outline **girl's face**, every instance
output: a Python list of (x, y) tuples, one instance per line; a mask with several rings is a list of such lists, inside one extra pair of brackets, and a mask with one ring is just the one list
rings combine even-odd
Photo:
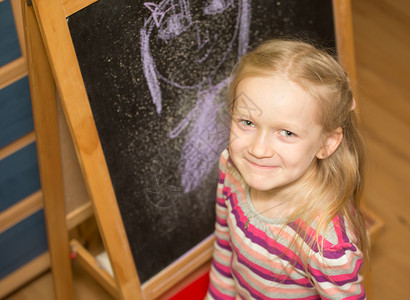
[(236, 100), (232, 115), (230, 139), (230, 155), (235, 165), (250, 187), (261, 192), (269, 192), (275, 189), (285, 190), (292, 187), (292, 183), (299, 179), (316, 160), (316, 156), (320, 157), (325, 142), (322, 133), (322, 127), (317, 121), (317, 108), (313, 98), (298, 85), (291, 81), (279, 76), (280, 77), (254, 77), (246, 78), (239, 83), (236, 92)]

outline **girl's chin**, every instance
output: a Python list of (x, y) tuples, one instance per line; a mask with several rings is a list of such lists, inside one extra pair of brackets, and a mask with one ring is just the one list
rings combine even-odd
[(259, 182), (255, 182), (249, 181), (248, 183), (249, 187), (255, 190), (261, 191), (264, 192), (271, 191), (271, 190), (276, 188), (277, 186), (272, 184), (266, 185), (268, 184), (263, 184)]

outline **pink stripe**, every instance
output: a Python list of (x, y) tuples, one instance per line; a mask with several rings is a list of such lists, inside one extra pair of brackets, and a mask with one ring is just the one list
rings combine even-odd
[[(286, 275), (275, 274), (263, 267), (258, 264), (251, 261), (241, 254), (241, 252), (246, 252), (252, 257), (261, 261), (265, 261), (275, 268), (279, 269), (283, 269), (283, 265), (279, 263), (275, 263), (272, 261), (267, 262), (269, 259), (265, 256), (249, 247), (243, 239), (238, 235), (236, 231), (232, 231), (232, 239), (238, 244), (240, 244), (242, 251), (235, 247), (234, 243), (230, 246), (233, 247), (240, 260), (248, 267), (253, 270), (257, 273), (262, 274), (267, 278), (271, 279), (274, 277), (278, 281), (282, 281), (290, 278)], [(294, 283), (302, 285), (310, 285), (309, 279), (305, 278), (296, 281), (291, 279)], [(296, 273), (296, 269), (292, 268), (293, 271), (288, 274), (289, 275), (292, 273)]]
[(361, 287), (361, 293), (358, 295), (353, 295), (346, 298), (343, 300), (359, 300), (364, 299), (366, 298), (366, 294), (363, 286), (361, 284), (360, 289)]
[(258, 297), (258, 299), (270, 299), (266, 297), (265, 296), (265, 295), (254, 289), (251, 285), (247, 284), (246, 280), (239, 274), (236, 272), (234, 272), (235, 277), (238, 281), (240, 285), (241, 286), (248, 291), (254, 297)]
[[(318, 235), (318, 238), (316, 242), (316, 231), (311, 226), (307, 226), (305, 222), (304, 221), (300, 219), (292, 223), (297, 224), (296, 228), (290, 227), (293, 228), (296, 232), (296, 229), (298, 233), (309, 246), (316, 252), (319, 250), (317, 242), (319, 242), (320, 246), (323, 242), (323, 248), (325, 249), (330, 247), (334, 245), (325, 239), (324, 239), (322, 235)], [(307, 228), (307, 233), (306, 231)], [(314, 241), (313, 243), (311, 242)]]
[[(247, 266), (242, 264), (240, 262), (234, 263), (234, 270), (240, 270), (242, 274), (247, 277), (247, 282), (252, 282), (254, 286), (258, 286), (261, 289), (272, 289), (272, 281), (282, 284), (280, 287), (275, 287), (275, 291), (279, 290), (283, 293), (287, 293), (289, 290), (288, 284), (296, 285), (300, 286), (292, 288), (292, 293), (300, 293), (312, 290), (312, 286), (307, 278), (296, 279), (292, 279), (290, 276), (291, 273), (295, 273), (294, 268), (289, 274), (282, 275), (271, 272), (271, 277), (275, 277), (275, 279), (265, 279), (269, 282), (268, 286), (258, 279), (254, 277)], [(276, 263), (280, 267), (284, 268), (282, 264)]]
[(225, 199), (220, 197), (216, 197), (216, 201), (217, 205), (218, 205), (222, 207), (226, 208)]
[[(263, 277), (266, 280), (273, 280), (276, 282), (281, 282), (285, 284), (295, 284), (303, 286), (312, 286), (307, 278), (293, 279), (289, 276), (293, 273), (297, 273), (294, 269), (286, 275), (282, 274), (278, 274), (268, 270), (257, 264), (249, 260), (244, 256), (240, 253), (238, 249), (234, 247), (236, 253), (238, 257), (238, 262), (237, 260), (238, 265), (243, 265), (251, 271), (252, 271), (259, 276)], [(278, 269), (284, 268), (283, 264), (270, 262), (270, 265), (275, 268)], [(249, 251), (248, 253), (252, 255)]]
[(222, 226), (216, 226), (215, 233), (218, 233), (217, 239), (228, 241), (230, 240), (230, 235), (226, 227), (219, 228)]
[(353, 289), (344, 290), (342, 291), (339, 289), (332, 289), (332, 291), (330, 294), (328, 289), (322, 292), (324, 293), (330, 297), (322, 297), (322, 299), (326, 300), (330, 300), (334, 299), (331, 297), (334, 295), (338, 295), (342, 293), (344, 295), (349, 295), (349, 296), (342, 298), (345, 300), (361, 300), (366, 299), (366, 294), (364, 289), (362, 285), (360, 285), (360, 293), (356, 295), (352, 295), (355, 291), (356, 287), (353, 287)]
[(358, 274), (362, 264), (362, 259), (360, 259), (356, 261), (355, 267), (352, 273), (343, 274), (330, 276), (327, 274), (325, 274), (319, 270), (311, 267), (309, 267), (309, 272), (315, 277), (318, 282), (329, 281), (328, 278), (332, 281), (339, 285), (343, 285), (347, 283), (351, 283), (355, 281), (357, 281)]
[[(246, 280), (239, 274), (235, 272), (235, 274), (234, 274), (238, 281), (241, 287), (245, 289), (250, 293), (253, 298), (260, 299), (284, 300), (290, 298), (280, 298), (276, 297), (274, 298), (270, 298), (265, 295), (254, 288), (251, 285), (247, 284)], [(314, 295), (306, 297), (302, 298), (305, 300), (315, 300), (319, 299), (319, 296), (317, 295)]]
[(230, 247), (230, 243), (227, 241), (217, 238), (217, 240), (216, 238), (218, 244), (222, 246), (221, 247), (225, 249), (229, 249)]
[[(220, 263), (215, 260), (214, 259), (213, 263), (215, 266), (217, 270), (221, 270), (223, 272), (227, 274), (231, 274), (231, 268), (228, 266), (224, 265)], [(225, 274), (221, 274), (224, 275), (225, 277)]]
[[(363, 286), (361, 284), (357, 283), (358, 284), (352, 284), (348, 289), (344, 289), (342, 290), (338, 287), (334, 287), (326, 289), (321, 289), (322, 293), (327, 295), (329, 297), (336, 295), (344, 294), (345, 295), (352, 295), (347, 297), (349, 298), (343, 298), (344, 300), (349, 299), (359, 299), (356, 297), (363, 297), (365, 294)], [(361, 293), (357, 294), (356, 294), (358, 290), (359, 288)]]
[[(225, 174), (220, 168), (219, 170), (219, 174), (220, 180), (224, 180), (226, 175)], [(226, 164), (225, 165), (226, 167)]]
[(346, 228), (344, 224), (340, 218), (338, 214), (333, 220), (334, 229), (335, 229), (338, 238), (338, 242), (340, 243), (349, 242), (349, 240), (346, 235)]
[(209, 291), (212, 296), (216, 299), (224, 300), (228, 300), (230, 299), (235, 300), (235, 297), (233, 296), (228, 295), (224, 294), (221, 292), (211, 283), (209, 287)]
[[(235, 193), (232, 193), (232, 199), (235, 206), (235, 210), (239, 215), (239, 221), (243, 224), (237, 224), (238, 227), (241, 228), (247, 237), (252, 240), (252, 235), (266, 242), (268, 246), (267, 250), (271, 253), (274, 249), (278, 250), (273, 252), (279, 251), (283, 257), (289, 257), (290, 259), (295, 261), (299, 264), (301, 264), (300, 258), (292, 252), (286, 247), (278, 243), (273, 239), (266, 235), (266, 233), (260, 230), (251, 224), (249, 224), (247, 230), (243, 230), (245, 224), (248, 219), (244, 214), (240, 206), (238, 206), (238, 200)], [(224, 188), (224, 193), (229, 194), (231, 190), (230, 188)], [(258, 244), (257, 242), (253, 241), (254, 243)]]
[[(324, 246), (322, 250), (323, 250), (323, 256), (326, 258), (337, 259), (344, 255), (346, 251), (350, 251), (354, 252), (358, 249), (352, 244), (344, 243), (345, 247), (344, 251), (340, 251), (340, 244), (336, 244), (337, 247), (335, 249), (335, 245), (325, 240), (323, 242)], [(318, 243), (315, 240), (314, 228), (309, 227), (309, 231), (314, 233), (310, 234), (306, 234), (305, 230), (298, 229), (299, 227), (298, 223), (301, 223), (304, 227), (302, 219), (295, 222), (289, 223), (289, 227), (298, 232), (305, 242), (314, 252), (319, 253)], [(324, 238), (319, 234), (319, 245)]]
[[(231, 189), (231, 188), (224, 186), (224, 187), (223, 191), (225, 195), (230, 193), (232, 194), (232, 198), (235, 206), (236, 207), (231, 210), (236, 210), (239, 214), (239, 219), (244, 225), (249, 219), (245, 215), (243, 211), (238, 203), (239, 202), (236, 193), (231, 193)], [(269, 245), (273, 245), (278, 244), (275, 240), (266, 235), (266, 233), (260, 230), (250, 223), (247, 230), (250, 231), (256, 236), (264, 240), (266, 240), (270, 241)], [(242, 199), (246, 199), (245, 191), (244, 190), (240, 182), (237, 180), (232, 176), (230, 176), (230, 182), (235, 185), (235, 187), (241, 194)], [(281, 250), (288, 249), (285, 247)], [(287, 241), (291, 242), (291, 239)], [(247, 233), (244, 230), (245, 234)], [(236, 228), (236, 225), (235, 227), (232, 228)]]
[(223, 219), (217, 216), (216, 217), (216, 221), (222, 226), (227, 226), (227, 222), (226, 219)]
[(220, 251), (215, 251), (214, 256), (219, 258), (217, 259), (223, 263), (224, 261), (226, 266), (230, 266), (231, 259), (232, 255), (232, 252), (228, 252), (228, 253)]

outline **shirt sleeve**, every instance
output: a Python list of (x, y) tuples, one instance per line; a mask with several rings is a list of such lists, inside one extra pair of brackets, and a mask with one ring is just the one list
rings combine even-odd
[(216, 206), (216, 214), (214, 251), (210, 274), (210, 283), (206, 299), (235, 299), (235, 294), (234, 281), (232, 276), (230, 267), (232, 254), (230, 243), (230, 235), (227, 220), (229, 212), (225, 202), (225, 198), (223, 195), (223, 188), (225, 180), (227, 160), (228, 152), (224, 151), (221, 156), (219, 163), (219, 174), (220, 176), (217, 189)]
[(323, 250), (323, 253), (316, 253), (312, 255), (309, 264), (309, 271), (312, 276), (313, 282), (322, 299), (328, 299), (335, 300), (344, 299), (353, 300), (366, 299), (366, 294), (362, 282), (363, 278), (359, 273), (363, 260), (362, 252), (352, 243), (348, 242), (335, 245)]

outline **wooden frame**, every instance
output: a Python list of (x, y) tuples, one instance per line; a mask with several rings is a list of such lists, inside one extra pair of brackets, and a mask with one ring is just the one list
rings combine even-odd
[[(58, 129), (56, 101), (54, 89), (55, 83), (58, 91), (86, 183), (90, 197), (93, 201), (96, 218), (103, 237), (104, 243), (111, 260), (119, 293), (121, 299), (137, 299), (142, 297), (139, 281), (116, 202), (115, 197), (89, 104), (66, 21), (67, 14), (74, 11), (67, 6), (81, 8), (95, 1), (85, 1), (79, 6), (73, 1), (64, 1), (65, 7), (58, 1), (33, 1), (31, 8), (23, 0), (26, 38), (28, 49), (30, 82), (35, 120), (40, 169), (47, 220), (52, 267), (54, 272), (54, 282), (57, 299), (72, 299), (72, 281), (69, 263), (68, 233), (66, 224), (61, 224), (62, 219), (65, 223), (65, 218), (57, 218), (65, 213), (61, 171), (60, 150), (58, 144), (58, 132), (49, 132)], [(47, 157), (48, 161), (42, 161), (40, 157)], [(41, 72), (42, 80), (37, 80)], [(58, 217), (51, 221), (53, 215)], [(55, 231), (51, 230), (54, 224)]]
[[(0, 68), (0, 89), (10, 85), (28, 75), (27, 51), (26, 51), (24, 26), (22, 10), (23, 5), (21, 0), (10, 0), (15, 23), (17, 35), (21, 52), (21, 56)], [(7, 209), (0, 213), (0, 233), (8, 229), (37, 211), (43, 209), (43, 195), (40, 189)], [(47, 256), (47, 260), (43, 259), (41, 264), (35, 262), (37, 258), (21, 268), (25, 274), (23, 277), (19, 269), (4, 278), (0, 281), (0, 298), (22, 285), (32, 278), (41, 273), (50, 266), (49, 252), (45, 252), (42, 256)], [(69, 230), (75, 227), (93, 214), (90, 202), (85, 202), (83, 198), (87, 198), (85, 188), (81, 187), (76, 189), (71, 189), (66, 197), (75, 197), (77, 201), (70, 201), (67, 210), (69, 212), (66, 217)], [(4, 159), (36, 141), (35, 131), (32, 131), (0, 149), (0, 160)], [(96, 0), (64, 0), (64, 7), (67, 16), (81, 9)], [(64, 162), (65, 157), (72, 153), (67, 153), (67, 142), (61, 141), (62, 152), (63, 168), (65, 167), (64, 163), (71, 165), (67, 167), (70, 173), (68, 177), (78, 177), (79, 170), (74, 170), (74, 164), (70, 161)], [(68, 129), (63, 129), (61, 124), (65, 122), (59, 122), (60, 126), (60, 139), (64, 139), (68, 133)], [(60, 215), (61, 219), (64, 219), (65, 215)], [(63, 175), (67, 176), (67, 169)], [(67, 141), (72, 143), (69, 137)], [(71, 185), (73, 180), (69, 178)], [(66, 184), (66, 177), (63, 182)]]
[(352, 82), (353, 93), (357, 95), (356, 85), (357, 77), (355, 58), (354, 40), (353, 35), (353, 24), (352, 15), (351, 0), (333, 0), (334, 22), (338, 59), (340, 63), (344, 68), (348, 74)]
[[(93, 209), (113, 269), (115, 282), (111, 280), (104, 272), (100, 271), (93, 258), (76, 242), (71, 242), (72, 247), (79, 257), (81, 262), (98, 281), (105, 282), (106, 289), (118, 299), (155, 299), (212, 258), (213, 236), (208, 238), (185, 255), (141, 286), (139, 280), (111, 182), (101, 145), (96, 128), (68, 27), (66, 21), (67, 16), (95, 1), (65, 0), (32, 0), (32, 8), (22, 0), (27, 35), (30, 80), (34, 112), (37, 116), (35, 120), (39, 151), (39, 156), (50, 155), (53, 161), (40, 161), (47, 219), (50, 224), (59, 221), (49, 216), (60, 215), (64, 209), (64, 200), (61, 173), (61, 163), (57, 157), (61, 150), (49, 145), (56, 145), (57, 132), (53, 132), (57, 128), (54, 85), (56, 86), (86, 184), (89, 196), (92, 200)], [(351, 9), (349, 0), (333, 0), (337, 48), (340, 61), (355, 82), (356, 76), (354, 53)], [(62, 231), (67, 231), (67, 226), (60, 221), (60, 227), (54, 232), (49, 231), (51, 259), (55, 271), (54, 276), (57, 299), (72, 299), (72, 294), (68, 290), (72, 284), (71, 273), (67, 272), (68, 250), (67, 235)], [(42, 83), (38, 80), (41, 71)], [(46, 94), (47, 104), (43, 98)], [(70, 274), (64, 277), (62, 273)]]
[[(5, 88), (28, 75), (26, 48), (25, 46), (23, 25), (20, 0), (11, 0), (11, 6), (15, 23), (16, 31), (22, 56), (0, 67), (0, 89)], [(49, 253), (45, 252), (23, 266), (6, 276), (0, 280), (0, 298), (10, 293), (36, 276), (40, 274), (50, 267)], [(38, 190), (27, 196), (0, 213), (0, 233), (2, 233), (28, 217), (43, 208), (42, 191)], [(5, 146), (0, 149), (0, 160), (3, 160), (36, 141), (34, 131), (32, 131)]]
[(22, 56), (11, 62), (5, 65), (0, 68), (0, 89), (1, 89), (18, 80), (26, 76), (28, 72), (27, 68), (26, 55), (26, 49), (24, 41), (24, 34), (22, 26), (23, 24), (22, 20), (21, 11), (20, 0), (11, 0), (11, 4), (15, 21), (16, 30), (18, 38)]
[(33, 11), (27, 7), (26, 3), (22, 0), (22, 6), (27, 52), (27, 56), (34, 122), (35, 126), (40, 177), (43, 188), (44, 209), (49, 246), (50, 260), (54, 278), (55, 295), (57, 299), (72, 299), (73, 295), (72, 284), (72, 277), (69, 257), (68, 234), (65, 219), (65, 206), (58, 134), (58, 124), (56, 108), (54, 80), (50, 72), (50, 68)]

